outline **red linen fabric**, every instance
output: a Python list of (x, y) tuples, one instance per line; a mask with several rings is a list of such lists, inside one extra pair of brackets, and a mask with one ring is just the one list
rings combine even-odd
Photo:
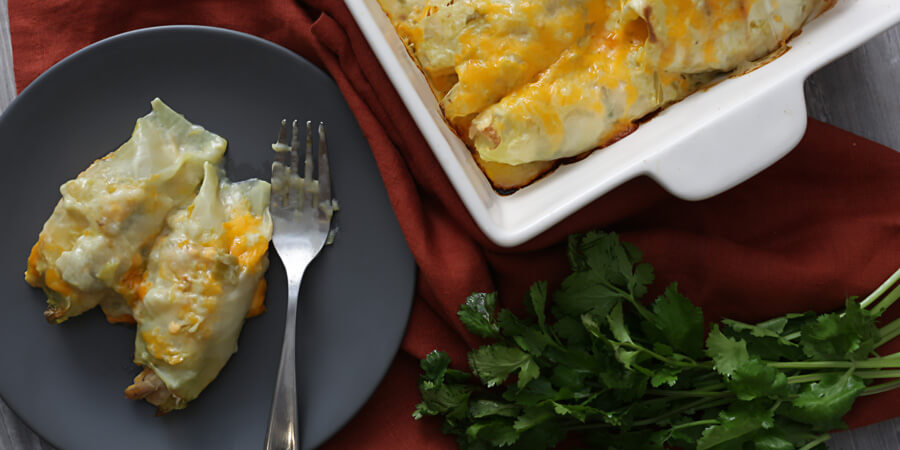
[[(812, 119), (801, 145), (774, 166), (732, 190), (703, 202), (685, 202), (672, 197), (649, 179), (637, 179), (623, 185), (530, 242), (512, 250), (494, 247), (474, 225), (341, 0), (263, 0), (251, 2), (222, 0), (105, 2), (86, 0), (8, 0), (17, 86), (22, 89), (47, 68), (72, 52), (108, 36), (138, 28), (167, 24), (204, 24), (247, 32), (280, 44), (304, 56), (330, 73), (344, 94), (370, 144), (404, 234), (420, 268), (415, 300), (405, 340), (386, 378), (361, 412), (325, 446), (329, 448), (423, 449), (456, 447), (453, 439), (440, 434), (438, 420), (413, 421), (410, 414), (419, 399), (416, 387), (417, 359), (437, 347), (449, 352), (458, 368), (464, 368), (466, 350), (481, 341), (466, 332), (455, 317), (456, 308), (471, 291), (500, 290), (502, 304), (520, 312), (523, 293), (533, 281), (545, 279), (557, 284), (568, 269), (563, 246), (568, 233), (600, 228), (619, 232), (644, 251), (646, 260), (655, 266), (659, 285), (677, 280), (683, 293), (703, 306), (708, 320), (725, 316), (750, 321), (794, 311), (828, 311), (841, 305), (846, 295), (866, 295), (898, 266), (900, 254), (900, 156), (892, 150)], [(854, 427), (900, 415), (900, 391), (861, 399), (847, 419)]]

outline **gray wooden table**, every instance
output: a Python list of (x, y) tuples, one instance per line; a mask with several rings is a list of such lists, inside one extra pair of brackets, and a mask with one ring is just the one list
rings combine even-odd
[[(806, 83), (808, 111), (811, 116), (888, 146), (900, 150), (900, 26), (897, 26), (816, 73)], [(849, 432), (836, 433), (828, 444), (830, 449), (857, 450), (900, 450), (900, 418)], [(35, 434), (0, 400), (0, 450), (52, 450), (52, 447)], [(6, 0), (0, 0), (0, 112), (11, 102), (16, 93)]]

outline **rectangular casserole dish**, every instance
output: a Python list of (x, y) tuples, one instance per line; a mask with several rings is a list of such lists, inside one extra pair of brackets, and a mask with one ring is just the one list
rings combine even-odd
[(346, 0), (347, 5), (373, 50), (461, 199), (480, 228), (496, 244), (509, 247), (525, 242), (626, 181), (641, 175), (649, 176), (674, 195), (687, 200), (701, 200), (718, 194), (753, 176), (788, 153), (803, 136), (807, 120), (803, 83), (811, 73), (900, 21), (900, 3), (896, 0), (839, 0), (835, 6), (805, 26), (802, 32), (789, 42), (790, 50), (773, 61), (749, 73), (723, 81), (665, 109), (629, 136), (575, 163), (562, 166), (536, 182), (508, 196), (497, 195), (475, 162), (467, 148), (445, 122), (439, 106), (424, 76), (410, 56), (377, 0)]

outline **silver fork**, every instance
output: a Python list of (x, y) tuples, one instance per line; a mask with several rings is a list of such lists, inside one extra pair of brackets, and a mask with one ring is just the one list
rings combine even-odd
[(279, 368), (270, 416), (265, 446), (266, 450), (294, 450), (299, 448), (299, 438), (295, 356), (295, 337), (299, 287), (304, 273), (309, 264), (323, 248), (328, 235), (333, 211), (330, 184), (330, 175), (324, 123), (318, 125), (318, 180), (313, 179), (312, 123), (306, 122), (306, 144), (303, 178), (299, 176), (300, 157), (298, 153), (300, 140), (297, 121), (293, 121), (290, 141), (288, 141), (288, 128), (286, 120), (282, 121), (277, 143), (272, 146), (275, 151), (275, 160), (272, 165), (272, 190), (270, 207), (274, 228), (272, 240), (276, 251), (284, 264), (288, 280), (288, 298), (286, 323)]

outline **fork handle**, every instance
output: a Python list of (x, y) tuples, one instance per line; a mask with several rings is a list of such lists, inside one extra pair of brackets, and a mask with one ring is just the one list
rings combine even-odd
[(288, 301), (287, 306), (285, 332), (275, 390), (271, 410), (265, 446), (265, 450), (298, 450), (300, 441), (299, 435), (297, 393), (296, 386), (296, 320), (299, 289), (302, 277), (302, 273), (288, 279)]

